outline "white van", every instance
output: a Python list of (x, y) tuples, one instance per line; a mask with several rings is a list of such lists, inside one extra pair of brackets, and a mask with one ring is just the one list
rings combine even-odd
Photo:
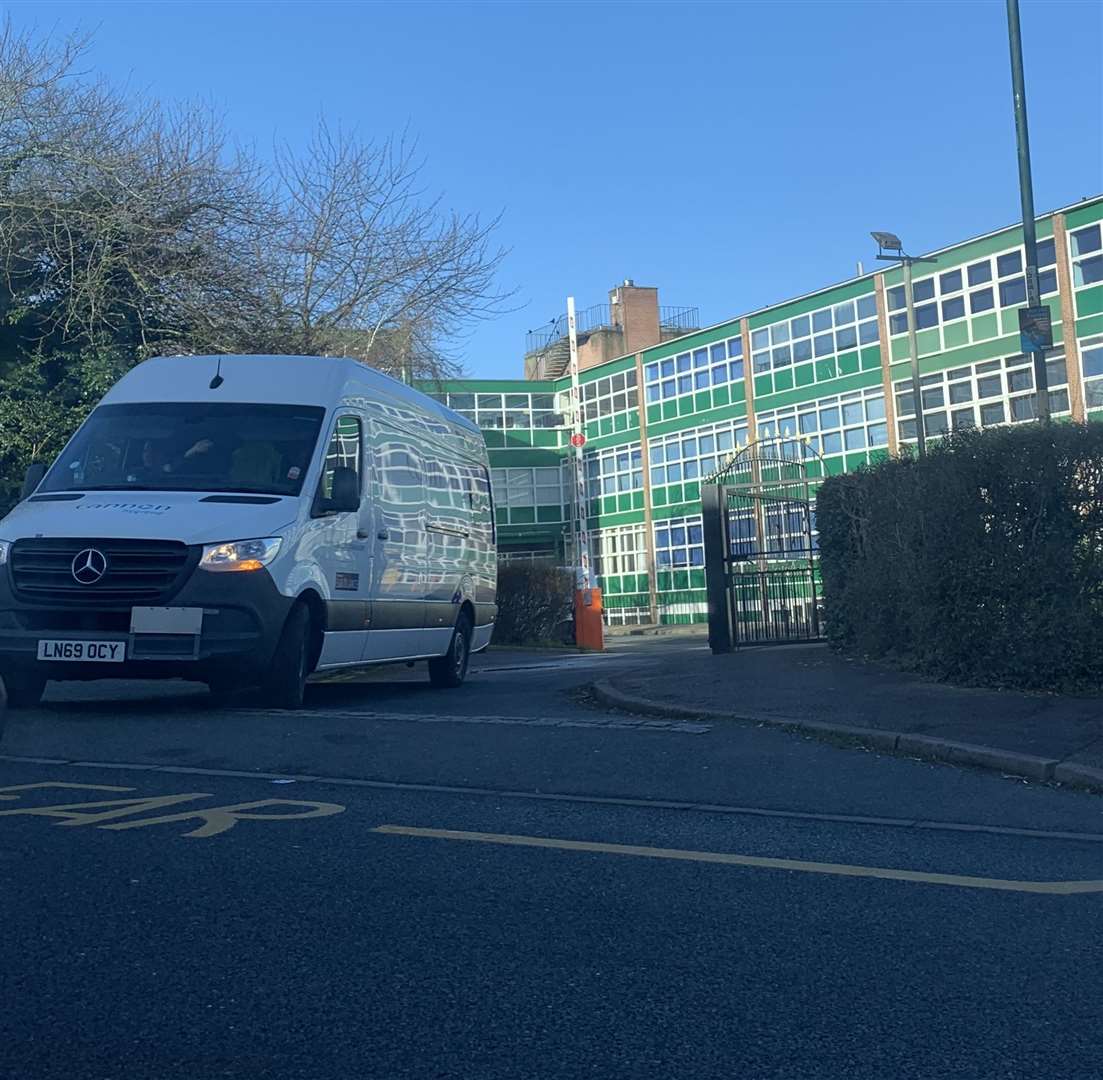
[(182, 677), (207, 682), (215, 692), (259, 684), (274, 705), (298, 708), (310, 672), (386, 662), (428, 659), (429, 679), (440, 687), (462, 683), (470, 654), (488, 646), (496, 613), (495, 531), (485, 443), (475, 425), (428, 397), (352, 359), (285, 356), (194, 356), (151, 359), (135, 367), (110, 390), (49, 469), (31, 467), (21, 503), (0, 522), (0, 666), (12, 704), (36, 703), (49, 679)]

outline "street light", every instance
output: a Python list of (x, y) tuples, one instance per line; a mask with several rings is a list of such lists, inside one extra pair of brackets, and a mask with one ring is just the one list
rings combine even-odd
[[(1016, 131), (1024, 244), (1027, 308), (1019, 310), (1021, 348), (1032, 355), (1036, 393), (1036, 415), (1040, 421), (1050, 420), (1050, 409), (1045, 349), (1053, 346), (1052, 331), (1047, 309), (1040, 305), (1036, 236), (1021, 34), (1018, 0), (1007, 0), (1007, 7), (1015, 125)], [(1044, 319), (1040, 328), (1031, 333), (1028, 328), (1030, 320)]]
[[(918, 455), (921, 459), (926, 453), (925, 434), (921, 394), (912, 277), (913, 263), (936, 262), (936, 258), (910, 256), (904, 253), (902, 242), (895, 234), (882, 231), (873, 231), (871, 235), (878, 245), (877, 260), (899, 262), (903, 269), (912, 389), (916, 419), (917, 447)], [(889, 361), (891, 369), (891, 334), (890, 340), (885, 342), (885, 348), (890, 350)]]

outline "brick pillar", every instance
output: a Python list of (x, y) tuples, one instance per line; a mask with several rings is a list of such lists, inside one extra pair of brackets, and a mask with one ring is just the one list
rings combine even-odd
[(899, 452), (898, 433), (895, 410), (895, 398), (891, 373), (891, 343), (886, 290), (883, 272), (874, 275), (876, 303), (879, 329), (879, 347), (881, 359), (882, 382), (885, 396), (885, 412), (888, 429), (888, 447), (890, 455), (897, 456)]
[(657, 581), (653, 523), (650, 467), (647, 429), (646, 403), (642, 357), (642, 353), (636, 352), (635, 365), (637, 382), (640, 440), (643, 478), (643, 490), (645, 541), (647, 564), (650, 619), (652, 624), (659, 625)]
[(1071, 417), (1074, 421), (1084, 422), (1086, 418), (1085, 399), (1080, 358), (1076, 336), (1074, 299), (1071, 277), (1065, 214), (1055, 214), (1053, 218), (1057, 278), (1059, 293), (1064, 352), (1067, 375)]

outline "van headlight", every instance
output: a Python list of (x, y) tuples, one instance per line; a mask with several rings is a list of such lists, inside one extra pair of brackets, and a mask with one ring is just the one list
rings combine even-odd
[(8, 560), (11, 545), (11, 541), (0, 540), (0, 566), (6, 564)]
[(255, 571), (267, 566), (276, 556), (281, 546), (281, 538), (276, 537), (225, 542), (205, 546), (199, 565), (201, 569), (214, 572)]

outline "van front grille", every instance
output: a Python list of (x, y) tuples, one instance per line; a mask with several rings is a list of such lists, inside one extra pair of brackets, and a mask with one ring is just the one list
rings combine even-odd
[(13, 588), (18, 598), (29, 602), (108, 606), (155, 605), (163, 603), (180, 587), (191, 562), (187, 545), (176, 541), (110, 539), (35, 538), (16, 541), (12, 547), (10, 557)]

